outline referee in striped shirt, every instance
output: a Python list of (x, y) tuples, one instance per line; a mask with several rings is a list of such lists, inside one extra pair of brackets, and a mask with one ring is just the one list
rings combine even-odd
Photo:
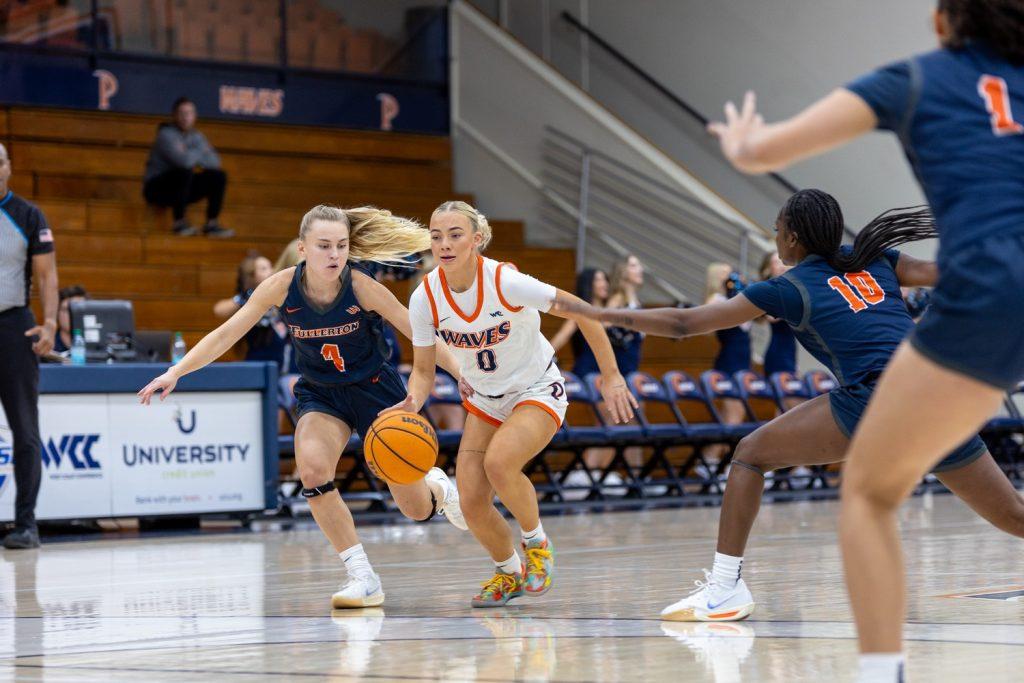
[[(58, 298), (58, 282), (53, 236), (40, 209), (7, 189), (11, 168), (6, 148), (0, 144), (0, 350), (0, 399), (13, 439), (13, 465), (17, 492), (15, 502), (15, 529), (4, 538), (3, 547), (10, 549), (36, 548), (40, 543), (35, 517), (35, 507), (41, 480), (42, 465), (38, 413), (38, 357), (52, 350), (57, 326)], [(33, 275), (43, 304), (44, 322), (38, 326), (28, 304)]]

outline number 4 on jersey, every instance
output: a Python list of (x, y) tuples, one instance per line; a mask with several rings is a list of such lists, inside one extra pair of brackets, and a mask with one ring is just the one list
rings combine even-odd
[(837, 276), (833, 276), (827, 281), (830, 287), (841, 294), (853, 312), (857, 313), (865, 309), (870, 305), (878, 304), (885, 299), (885, 294), (883, 289), (871, 274), (866, 271), (851, 273), (846, 273), (844, 277), (846, 281)]
[(986, 109), (991, 115), (991, 123), (994, 134), (998, 136), (1012, 135), (1024, 133), (1024, 126), (1014, 120), (1011, 108), (1010, 98), (1006, 81), (1000, 77), (989, 75), (982, 75), (978, 82), (978, 92), (985, 101)]
[(324, 344), (321, 348), (321, 354), (324, 360), (328, 361), (332, 361), (334, 365), (339, 372), (346, 372), (344, 359), (341, 355), (338, 345), (334, 344)]

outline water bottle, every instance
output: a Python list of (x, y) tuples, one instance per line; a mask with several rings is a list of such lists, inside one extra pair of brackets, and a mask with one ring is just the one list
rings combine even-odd
[(179, 363), (186, 354), (187, 348), (182, 336), (181, 332), (176, 332), (174, 338), (172, 349), (171, 359), (173, 364)]
[(73, 330), (73, 341), (70, 353), (71, 361), (73, 365), (84, 365), (86, 362), (86, 347), (83, 335), (80, 329)]

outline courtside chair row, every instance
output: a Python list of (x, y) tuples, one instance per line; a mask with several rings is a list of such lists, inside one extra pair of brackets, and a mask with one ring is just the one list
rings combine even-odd
[[(602, 501), (611, 498), (639, 499), (721, 495), (733, 447), (742, 439), (777, 414), (837, 387), (834, 377), (821, 370), (800, 375), (779, 372), (766, 379), (755, 372), (741, 371), (730, 377), (713, 369), (694, 377), (682, 371), (669, 371), (660, 378), (639, 371), (625, 378), (640, 406), (635, 422), (627, 425), (610, 424), (601, 409), (599, 374), (581, 378), (564, 371), (566, 396), (577, 419), (565, 421), (544, 452), (525, 468), (546, 503), (567, 503), (572, 500)], [(1011, 478), (1021, 479), (1020, 463), (1024, 444), (1024, 415), (1019, 404), (1024, 400), (1024, 382), (1006, 398), (1004, 414), (992, 419), (982, 433), (994, 456)], [(362, 459), (362, 441), (354, 434), (339, 463), (338, 486), (347, 499), (369, 501), (371, 510), (386, 510), (386, 488), (372, 475)], [(792, 481), (785, 471), (776, 472), (768, 485), (774, 491), (794, 488), (793, 481), (803, 482), (802, 488), (831, 489), (838, 485), (838, 470), (820, 465)], [(439, 466), (453, 473), (461, 431), (435, 426), (440, 447)], [(449, 376), (439, 372), (425, 410), (435, 404), (461, 405), (457, 383)], [(718, 408), (721, 400), (735, 400), (744, 404), (745, 422), (726, 425)], [(583, 454), (593, 448), (609, 449), (614, 453), (606, 466), (592, 472), (587, 466)], [(282, 458), (287, 459), (295, 453), (292, 434), (278, 437)], [(284, 501), (297, 497), (301, 484), (287, 480), (281, 488)], [(610, 496), (605, 480), (613, 472), (623, 477)], [(584, 471), (586, 483), (567, 484), (570, 473)], [(715, 461), (705, 455), (710, 446), (725, 452)], [(638, 449), (643, 449), (639, 458), (629, 456)]]

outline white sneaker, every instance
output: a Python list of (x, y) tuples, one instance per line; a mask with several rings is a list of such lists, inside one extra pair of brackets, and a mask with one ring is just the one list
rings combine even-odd
[(685, 598), (661, 610), (661, 619), (668, 621), (738, 621), (746, 618), (753, 612), (755, 605), (751, 594), (742, 578), (732, 589), (723, 590), (713, 584), (710, 572), (705, 570), (705, 582), (695, 581), (697, 588)]
[(451, 524), (461, 530), (468, 530), (468, 526), (460, 507), (458, 490), (456, 485), (450, 479), (444, 471), (436, 467), (432, 467), (425, 476), (425, 480), (437, 483), (444, 492), (444, 496), (437, 509), (437, 513), (446, 517)]
[(372, 572), (363, 576), (350, 575), (347, 582), (332, 597), (332, 607), (336, 609), (347, 609), (380, 606), (384, 601), (385, 595), (378, 575)]

